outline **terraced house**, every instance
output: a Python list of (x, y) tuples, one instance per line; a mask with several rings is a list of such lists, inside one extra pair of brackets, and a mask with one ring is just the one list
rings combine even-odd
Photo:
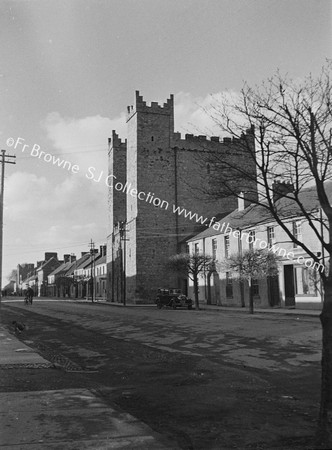
[[(284, 230), (278, 225), (269, 212), (264, 206), (252, 204), (246, 208), (240, 198), (238, 208), (211, 227), (187, 240), (190, 253), (199, 252), (213, 256), (218, 263), (226, 259), (232, 254), (237, 254), (249, 248), (266, 248), (280, 256), (278, 276), (253, 281), (254, 289), (254, 301), (257, 306), (266, 307), (312, 308), (320, 309), (322, 305), (321, 286), (319, 272), (323, 270), (327, 261), (322, 248), (314, 232), (291, 200), (277, 197), (273, 199), (279, 203), (283, 221), (300, 242), (304, 242), (308, 245), (309, 249), (320, 257), (321, 264), (314, 263), (310, 257), (303, 249), (292, 242)], [(248, 304), (249, 298), (249, 289), (246, 283), (242, 284), (234, 278), (230, 272), (224, 272), (217, 263), (214, 271), (201, 274), (200, 279), (200, 301), (210, 304), (223, 305), (238, 305)], [(305, 209), (318, 219), (322, 218), (322, 212), (319, 206), (315, 188), (307, 188), (301, 195), (301, 200)], [(332, 182), (328, 188), (332, 200)], [(192, 296), (193, 287), (191, 284), (189, 291)]]

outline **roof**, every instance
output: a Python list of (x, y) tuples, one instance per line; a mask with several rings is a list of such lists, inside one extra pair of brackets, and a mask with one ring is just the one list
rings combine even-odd
[(85, 253), (80, 259), (76, 261), (76, 266), (74, 270), (80, 269), (85, 267), (86, 260), (87, 261), (90, 257), (90, 253)]
[[(189, 242), (217, 235), (224, 234), (228, 225), (232, 230), (243, 229), (263, 223), (275, 221), (273, 216), (269, 209), (261, 204), (252, 204), (241, 211), (235, 210), (219, 221), (214, 223), (204, 231), (186, 240)], [(287, 197), (283, 197), (277, 201), (276, 208), (280, 217), (285, 219), (295, 217), (300, 217), (304, 215), (297, 203), (290, 193)], [(320, 203), (317, 194), (316, 187), (312, 186), (302, 190), (299, 195), (299, 199), (305, 211), (310, 212), (317, 211), (320, 207)], [(325, 187), (330, 203), (332, 199), (332, 183), (326, 183)]]
[(99, 258), (95, 260), (95, 264), (97, 265), (101, 264), (105, 264), (106, 262), (106, 255), (104, 255)]
[(75, 270), (77, 265), (76, 262), (77, 261), (73, 261), (68, 263), (68, 268), (67, 266), (65, 276), (69, 276), (73, 275), (74, 271)]
[(60, 274), (62, 273), (67, 274), (67, 273), (71, 268), (71, 266), (75, 265), (75, 262), (72, 262), (68, 261), (70, 262), (65, 262), (63, 263), (49, 274), (49, 276)]
[(47, 260), (42, 262), (41, 266), (36, 269), (38, 271), (45, 269), (45, 267), (47, 267), (51, 261), (54, 261), (59, 262), (57, 258), (53, 257), (51, 257), (51, 258)]

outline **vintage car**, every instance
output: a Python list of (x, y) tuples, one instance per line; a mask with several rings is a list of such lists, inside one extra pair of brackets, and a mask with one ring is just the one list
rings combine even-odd
[(173, 288), (171, 289), (158, 289), (156, 301), (157, 307), (160, 309), (165, 306), (175, 309), (178, 307), (185, 307), (189, 309), (193, 309), (192, 308), (193, 303), (191, 299), (186, 297), (186, 295), (182, 294), (182, 290)]

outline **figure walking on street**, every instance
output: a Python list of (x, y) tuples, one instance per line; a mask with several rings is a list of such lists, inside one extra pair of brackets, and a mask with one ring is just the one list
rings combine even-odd
[(32, 288), (30, 287), (28, 287), (26, 294), (26, 296), (28, 300), (28, 301), (32, 306), (34, 292)]

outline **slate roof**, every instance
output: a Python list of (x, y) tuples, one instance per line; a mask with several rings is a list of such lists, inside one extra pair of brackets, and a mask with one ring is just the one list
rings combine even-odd
[(63, 263), (53, 271), (49, 274), (49, 276), (54, 275), (60, 274), (62, 273), (66, 275), (75, 264), (75, 262), (65, 262), (67, 263)]
[(86, 254), (81, 257), (81, 258), (76, 261), (76, 265), (75, 270), (77, 270), (86, 267), (86, 263), (87, 261), (90, 257), (90, 253), (86, 253)]
[(43, 261), (43, 263), (35, 270), (38, 271), (45, 269), (48, 266), (51, 261), (61, 262), (59, 261), (54, 257), (51, 257), (51, 258), (45, 261)]
[(106, 255), (104, 255), (95, 260), (95, 264), (97, 265), (101, 264), (105, 264), (106, 262)]
[[(270, 211), (262, 205), (251, 204), (250, 206), (241, 211), (235, 210), (218, 222), (220, 225), (219, 229), (217, 230), (212, 226), (208, 228), (187, 240), (189, 242), (221, 234), (223, 234), (228, 223), (232, 230), (243, 229), (263, 223), (270, 222), (275, 220)], [(298, 204), (292, 199), (290, 193), (287, 197), (282, 197), (276, 204), (279, 216), (285, 219), (287, 218), (298, 217), (302, 216), (303, 214)], [(315, 186), (301, 190), (302, 191), (299, 198), (304, 208), (308, 212), (313, 212), (318, 210), (320, 206)], [(332, 183), (327, 183), (325, 187), (330, 203), (332, 200)], [(222, 230), (223, 223), (224, 225)]]

